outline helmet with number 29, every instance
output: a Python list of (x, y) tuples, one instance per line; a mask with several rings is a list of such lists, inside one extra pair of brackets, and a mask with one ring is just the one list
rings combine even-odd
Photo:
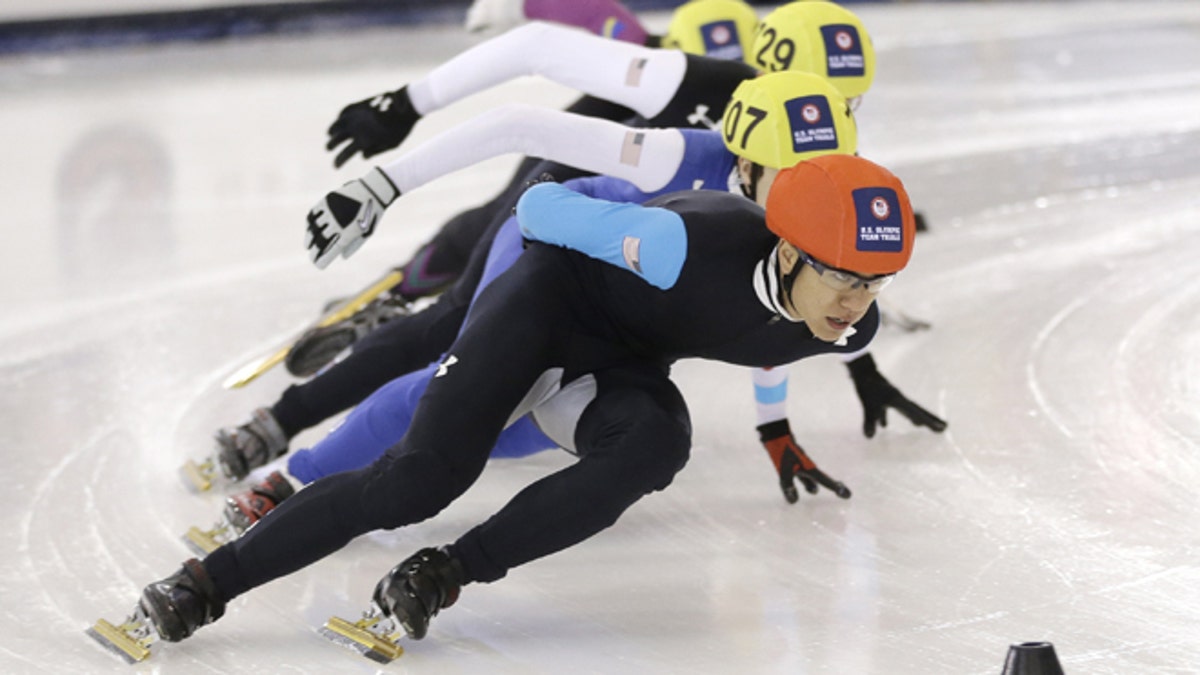
[(870, 37), (860, 19), (852, 12), (836, 4), (822, 0), (801, 0), (781, 6), (765, 16), (759, 24), (755, 41), (747, 62), (765, 72), (795, 70), (809, 72), (826, 77), (849, 99), (859, 97), (869, 89), (875, 73), (875, 55)]

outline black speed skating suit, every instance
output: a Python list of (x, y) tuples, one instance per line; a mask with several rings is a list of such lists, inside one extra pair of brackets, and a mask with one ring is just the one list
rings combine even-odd
[(760, 262), (770, 257), (778, 239), (765, 228), (762, 209), (743, 197), (711, 190), (673, 193), (649, 203), (680, 215), (686, 234), (686, 258), (674, 285), (663, 291), (630, 272), (571, 250), (535, 243), (481, 294), (466, 324), (420, 402), (407, 435), (371, 467), (318, 480), (279, 506), (239, 539), (213, 552), (203, 563), (224, 599), (308, 565), (370, 530), (394, 528), (431, 518), (470, 487), (483, 469), (494, 440), (517, 405), (543, 371), (561, 367), (564, 383), (581, 376), (595, 377), (596, 394), (579, 419), (574, 434), (579, 461), (526, 487), (490, 519), (466, 533), (450, 547), (466, 569), (466, 581), (496, 581), (513, 567), (573, 545), (612, 525), (624, 510), (646, 494), (667, 487), (689, 457), (691, 428), (685, 403), (667, 374), (673, 361), (694, 356), (748, 366), (777, 366), (820, 353), (856, 351), (865, 347), (879, 326), (874, 304), (842, 347), (815, 339), (805, 325), (779, 317), (757, 297), (752, 281)]

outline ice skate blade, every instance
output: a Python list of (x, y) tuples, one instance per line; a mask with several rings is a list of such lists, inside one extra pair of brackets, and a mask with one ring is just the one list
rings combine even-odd
[(222, 382), (222, 386), (226, 389), (242, 388), (284, 361), (290, 349), (290, 344), (272, 353), (248, 363), (229, 376)]
[(151, 636), (136, 638), (130, 635), (129, 631), (141, 628), (140, 624), (132, 620), (117, 627), (104, 619), (99, 619), (94, 626), (86, 630), (86, 633), (104, 647), (122, 658), (131, 665), (145, 660), (151, 655), (149, 646), (155, 639)]
[(184, 542), (201, 557), (208, 555), (226, 543), (227, 539), (222, 536), (229, 532), (229, 525), (219, 525), (210, 530), (202, 530), (198, 527), (192, 525), (183, 537)]
[(215, 462), (211, 458), (200, 462), (192, 460), (187, 460), (180, 470), (187, 486), (196, 493), (202, 493), (210, 491), (213, 487), (216, 474)]
[(320, 630), (322, 636), (334, 643), (355, 651), (367, 658), (382, 664), (387, 664), (402, 655), (404, 650), (396, 642), (401, 635), (397, 632), (384, 635), (374, 632), (372, 628), (380, 630), (381, 617), (365, 617), (354, 624), (335, 616), (330, 618)]
[[(357, 295), (324, 314), (311, 328), (325, 327), (348, 318), (362, 309), (369, 303), (400, 283), (404, 276), (402, 272), (393, 270), (369, 286)], [(222, 386), (227, 389), (242, 388), (284, 361), (292, 347), (294, 339), (286, 345), (267, 355), (249, 362), (224, 380)]]

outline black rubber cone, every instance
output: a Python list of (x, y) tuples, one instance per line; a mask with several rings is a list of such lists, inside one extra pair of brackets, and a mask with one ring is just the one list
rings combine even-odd
[(1053, 645), (1048, 642), (1028, 642), (1010, 646), (1004, 667), (1002, 675), (1065, 675), (1059, 662)]

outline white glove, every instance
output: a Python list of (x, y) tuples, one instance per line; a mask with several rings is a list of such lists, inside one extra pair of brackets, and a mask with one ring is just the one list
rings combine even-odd
[(470, 32), (481, 32), (498, 33), (506, 31), (525, 22), (524, 0), (475, 0), (468, 9), (465, 22), (465, 28)]
[(306, 246), (311, 260), (319, 268), (323, 269), (338, 255), (347, 258), (355, 252), (373, 232), (385, 208), (399, 196), (399, 190), (379, 168), (375, 168), (364, 177), (347, 183), (340, 188), (329, 193), (310, 210), (307, 220)]

